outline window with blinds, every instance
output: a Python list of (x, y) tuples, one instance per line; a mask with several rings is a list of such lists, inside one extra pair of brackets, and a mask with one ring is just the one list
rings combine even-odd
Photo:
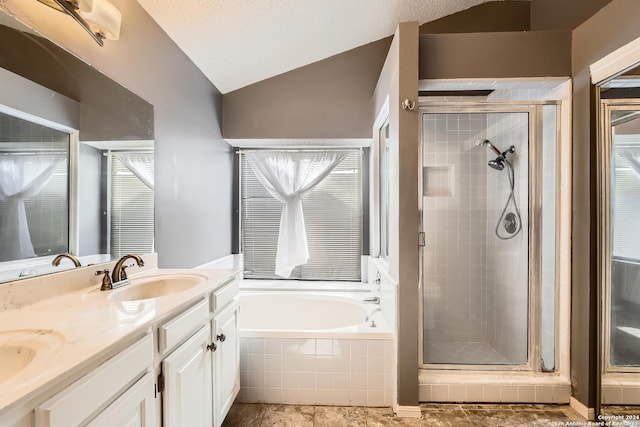
[(129, 253), (142, 254), (153, 252), (154, 238), (154, 192), (145, 185), (130, 171), (124, 165), (117, 157), (111, 156), (111, 183), (110, 210), (111, 214), (110, 229), (110, 252), (113, 258), (119, 258)]
[(621, 258), (640, 261), (640, 223), (637, 218), (640, 218), (640, 179), (632, 169), (625, 158), (615, 153), (614, 162), (614, 170), (615, 174), (614, 181), (615, 185), (613, 201), (613, 256), (617, 258)]
[[(303, 197), (304, 216), (310, 257), (307, 264), (295, 267), (289, 279), (321, 280), (361, 281), (362, 228), (362, 203), (361, 150), (353, 150), (324, 180)], [(274, 272), (282, 204), (268, 194), (251, 169), (245, 157), (241, 155), (241, 240), (246, 278), (281, 279)]]

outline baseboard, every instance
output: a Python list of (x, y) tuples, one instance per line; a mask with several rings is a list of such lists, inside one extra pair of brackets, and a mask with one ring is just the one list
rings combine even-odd
[(422, 416), (420, 406), (410, 406), (396, 405), (395, 410), (397, 417), (404, 418), (421, 418)]
[(570, 406), (584, 418), (592, 421), (595, 419), (595, 412), (594, 408), (589, 408), (573, 397), (570, 397)]

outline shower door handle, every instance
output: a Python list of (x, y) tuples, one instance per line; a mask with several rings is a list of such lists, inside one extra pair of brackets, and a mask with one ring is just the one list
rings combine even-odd
[(419, 232), (419, 247), (425, 247), (426, 245), (426, 237), (425, 232)]

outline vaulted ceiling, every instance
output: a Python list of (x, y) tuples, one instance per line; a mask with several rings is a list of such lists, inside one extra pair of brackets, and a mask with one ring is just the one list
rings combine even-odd
[(417, 21), (422, 24), (492, 0), (180, 0), (139, 0), (139, 2), (156, 21), (223, 94), (228, 92), (323, 59), (393, 34), (398, 23), (405, 21)]

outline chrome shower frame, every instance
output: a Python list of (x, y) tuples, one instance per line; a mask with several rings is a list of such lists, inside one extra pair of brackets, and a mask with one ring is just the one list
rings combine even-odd
[[(529, 193), (527, 210), (529, 227), (520, 231), (528, 233), (529, 242), (528, 291), (529, 300), (528, 309), (528, 335), (527, 339), (528, 349), (527, 363), (523, 365), (471, 365), (449, 364), (425, 364), (423, 351), (424, 339), (424, 306), (422, 296), (424, 292), (424, 248), (420, 247), (419, 262), (420, 291), (419, 308), (420, 317), (419, 334), (419, 369), (438, 371), (446, 370), (485, 371), (507, 371), (542, 372), (541, 338), (542, 254), (542, 155), (543, 107), (547, 105), (559, 105), (559, 102), (549, 101), (520, 103), (514, 102), (485, 103), (469, 102), (419, 103), (419, 114), (474, 113), (529, 113), (529, 149), (528, 186)], [(422, 221), (424, 208), (423, 203), (423, 153), (422, 124), (420, 130), (419, 159), (419, 205), (420, 231), (424, 230)], [(558, 326), (559, 312), (559, 287), (556, 285), (555, 294), (555, 366), (558, 370), (560, 354)], [(558, 260), (556, 260), (556, 284), (558, 283)], [(556, 249), (559, 243), (558, 230), (556, 230)], [(556, 140), (560, 141), (560, 126), (558, 126), (558, 136)], [(556, 220), (558, 217), (558, 209), (555, 210)], [(559, 143), (555, 153), (559, 154)], [(556, 203), (560, 193), (556, 193)], [(557, 172), (561, 169), (556, 164)]]

